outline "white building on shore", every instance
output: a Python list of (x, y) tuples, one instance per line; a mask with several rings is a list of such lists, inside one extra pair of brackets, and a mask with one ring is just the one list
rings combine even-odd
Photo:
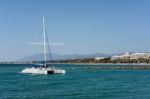
[(132, 59), (130, 60), (135, 59), (141, 59), (139, 58), (146, 59), (150, 59), (150, 53), (146, 52), (138, 53), (132, 53), (126, 52), (126, 53), (118, 55), (115, 55), (111, 57), (111, 60), (126, 59)]
[(111, 57), (111, 60), (114, 60), (126, 58), (130, 56), (129, 52), (124, 53), (119, 55), (115, 55)]

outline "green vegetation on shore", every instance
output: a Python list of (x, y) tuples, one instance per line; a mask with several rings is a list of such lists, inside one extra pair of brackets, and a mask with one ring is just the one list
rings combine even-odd
[(132, 63), (130, 64), (134, 63), (138, 63), (136, 64), (141, 63), (149, 64), (150, 63), (150, 59), (141, 59), (143, 58), (137, 59), (123, 59), (111, 60), (110, 56), (109, 58), (99, 59), (101, 60), (96, 60), (93, 58), (78, 59), (64, 60), (57, 60), (52, 62), (55, 63), (88, 63), (92, 64), (93, 62), (93, 64), (100, 63)]

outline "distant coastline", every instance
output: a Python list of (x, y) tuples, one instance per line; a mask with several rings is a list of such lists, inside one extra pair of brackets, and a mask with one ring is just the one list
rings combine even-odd
[[(70, 63), (66, 62), (68, 63), (52, 63), (53, 64), (68, 64), (81, 65), (150, 65), (150, 63)], [(32, 62), (0, 62), (0, 64), (35, 64)], [(51, 64), (51, 63), (47, 63), (50, 64)]]
[[(73, 60), (72, 61), (68, 60), (58, 60), (51, 62), (54, 64), (69, 64), (82, 65), (150, 65), (150, 63), (121, 63), (107, 62), (109, 63), (105, 62), (77, 62), (74, 60), (76, 62), (72, 62)], [(13, 61), (11, 62), (0, 62), (0, 64), (33, 64), (37, 62), (32, 61)], [(49, 61), (48, 64), (51, 64)]]
[[(81, 64), (86, 65), (84, 64), (89, 65), (106, 65), (104, 64), (111, 65), (150, 65), (150, 60), (143, 62), (143, 59), (141, 63), (139, 60), (137, 60), (133, 62), (134, 61), (131, 61), (127, 60), (129, 61), (125, 60), (119, 60), (111, 61), (110, 58), (108, 58), (102, 59), (98, 61), (93, 58), (86, 58), (84, 59), (72, 59), (68, 60), (70, 59), (66, 60), (53, 60), (52, 63), (55, 64), (76, 64), (83, 65)], [(10, 62), (0, 62), (0, 64), (33, 64), (38, 62), (35, 61), (14, 61)], [(51, 64), (51, 61), (46, 62), (49, 64)]]
[[(150, 64), (146, 63), (68, 63), (70, 62), (66, 63), (58, 63), (56, 62), (52, 64), (56, 65), (59, 64), (63, 64), (67, 66), (72, 65), (74, 65), (74, 68), (71, 69), (99, 69), (114, 70), (150, 70)], [(7, 65), (8, 63), (8, 65), (12, 64), (12, 65), (16, 66), (16, 64), (21, 65), (21, 64), (28, 65), (28, 63), (31, 67), (33, 65), (30, 65), (35, 63), (31, 62), (0, 62), (0, 64), (5, 65), (3, 64)], [(79, 65), (83, 65), (84, 66), (79, 66)], [(50, 66), (50, 63), (49, 64)]]

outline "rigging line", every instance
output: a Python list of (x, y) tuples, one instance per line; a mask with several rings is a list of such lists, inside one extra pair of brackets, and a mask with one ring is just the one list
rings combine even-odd
[(47, 32), (45, 27), (45, 33), (46, 31), (45, 35), (46, 33), (46, 39), (48, 46), (49, 54), (51, 65), (52, 63), (52, 59), (53, 61), (52, 57), (51, 50), (49, 42)]
[[(34, 56), (35, 61), (38, 61), (38, 57), (37, 59), (38, 55), (38, 50), (40, 47), (41, 46), (37, 44), (36, 48), (35, 49), (35, 58)], [(39, 43), (40, 42), (42, 38), (42, 32), (41, 32), (38, 38)]]
[[(35, 49), (35, 57), (34, 55), (35, 62), (39, 61), (38, 58), (38, 54), (40, 55), (40, 53), (38, 53), (38, 52), (38, 48), (40, 51), (39, 47), (40, 49), (40, 43), (38, 46), (38, 43)], [(43, 35), (42, 30), (37, 40), (39, 43), (42, 39), (42, 33)]]

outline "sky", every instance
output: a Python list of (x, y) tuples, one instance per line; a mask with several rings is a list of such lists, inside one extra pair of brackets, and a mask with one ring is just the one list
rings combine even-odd
[(67, 55), (74, 54), (81, 54), (104, 53), (111, 54), (115, 53), (126, 52), (150, 52), (150, 0), (0, 0), (0, 61), (12, 61), (17, 60), (29, 55), (34, 54), (35, 50), (35, 46), (28, 43), (37, 41), (39, 36), (42, 31), (42, 17), (44, 16), (45, 18), (48, 37), (50, 42), (55, 43), (64, 43), (64, 45), (51, 46), (52, 53)]

